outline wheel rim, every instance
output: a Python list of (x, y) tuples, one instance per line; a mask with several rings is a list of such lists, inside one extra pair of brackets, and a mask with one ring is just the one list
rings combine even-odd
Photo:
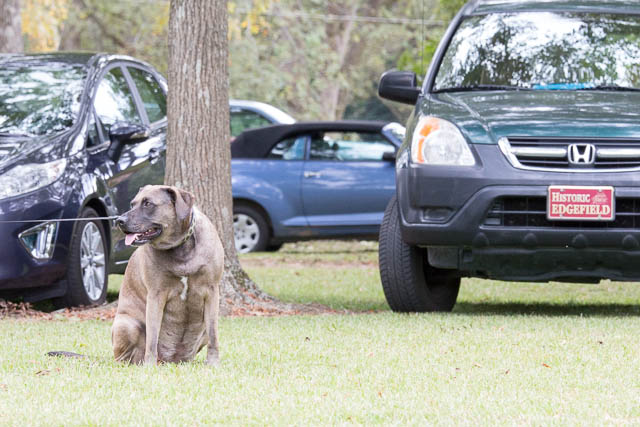
[(251, 217), (245, 214), (234, 214), (233, 219), (234, 236), (236, 249), (238, 253), (247, 253), (252, 251), (257, 245), (260, 238), (260, 230), (255, 220)]
[(101, 234), (99, 229), (94, 222), (88, 222), (85, 226), (82, 232), (80, 251), (80, 260), (83, 284), (85, 290), (90, 299), (94, 301), (98, 300), (102, 294), (105, 286), (106, 265), (105, 260), (105, 252)]

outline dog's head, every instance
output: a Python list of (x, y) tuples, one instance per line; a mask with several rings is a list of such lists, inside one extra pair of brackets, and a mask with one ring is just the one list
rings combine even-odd
[(149, 185), (141, 188), (131, 203), (131, 210), (116, 219), (116, 224), (125, 234), (125, 241), (126, 245), (141, 246), (148, 243), (157, 249), (168, 249), (179, 245), (189, 231), (194, 201), (194, 196), (188, 192), (171, 186), (155, 185)]

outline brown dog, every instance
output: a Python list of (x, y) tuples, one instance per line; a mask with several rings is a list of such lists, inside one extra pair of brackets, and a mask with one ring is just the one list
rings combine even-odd
[(218, 325), (219, 295), (219, 284), (223, 270), (223, 248), (217, 232), (208, 218), (194, 207), (194, 198), (192, 194), (170, 186), (146, 186), (141, 188), (131, 204), (132, 209), (117, 219), (116, 223), (126, 235), (125, 242), (129, 245), (140, 246), (130, 258), (121, 287), (117, 311), (112, 328), (112, 342), (115, 359), (123, 362), (153, 364), (158, 361), (175, 362), (190, 361), (206, 344), (208, 364), (217, 364), (219, 360)]

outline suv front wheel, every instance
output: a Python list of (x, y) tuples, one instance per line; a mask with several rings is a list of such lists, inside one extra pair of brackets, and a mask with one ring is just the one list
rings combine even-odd
[(453, 271), (434, 268), (429, 265), (426, 258), (426, 250), (409, 245), (402, 240), (400, 228), (399, 208), (395, 195), (387, 206), (381, 226), (379, 240), (379, 264), (381, 280), (387, 302), (393, 311), (408, 312), (451, 311), (456, 301), (460, 285), (460, 277), (452, 277)]

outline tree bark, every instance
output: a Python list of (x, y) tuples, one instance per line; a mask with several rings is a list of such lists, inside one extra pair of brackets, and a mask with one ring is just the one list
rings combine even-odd
[(171, 0), (169, 25), (168, 110), (168, 132), (165, 183), (191, 191), (195, 196), (197, 205), (214, 223), (222, 241), (225, 251), (225, 270), (221, 286), (221, 313), (226, 314), (251, 311), (251, 307), (277, 304), (276, 300), (262, 292), (241, 268), (235, 248), (232, 225), (233, 217), (232, 209), (228, 83), (228, 33), (226, 0)]
[(22, 53), (24, 49), (22, 34), (20, 8), (20, 0), (0, 0), (0, 53)]

